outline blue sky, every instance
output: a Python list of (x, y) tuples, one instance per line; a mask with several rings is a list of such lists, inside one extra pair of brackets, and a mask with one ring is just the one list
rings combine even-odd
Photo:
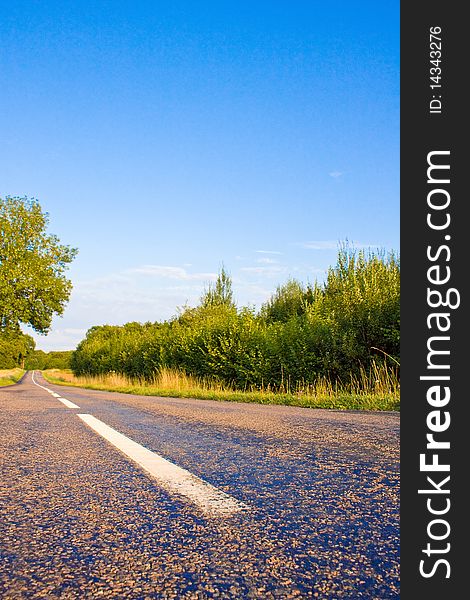
[(305, 281), (322, 280), (326, 268), (335, 262), (337, 242), (346, 238), (355, 244), (399, 250), (399, 1), (202, 2), (118, 1), (84, 2), (2, 2), (0, 70), (0, 195), (35, 197), (50, 214), (50, 230), (64, 242), (79, 248), (79, 255), (69, 272), (75, 287), (64, 316), (55, 320), (49, 337), (35, 336), (38, 349), (72, 349), (91, 325), (167, 319), (184, 303), (194, 304), (223, 263), (232, 275), (238, 304), (259, 306), (278, 285), (292, 276)]

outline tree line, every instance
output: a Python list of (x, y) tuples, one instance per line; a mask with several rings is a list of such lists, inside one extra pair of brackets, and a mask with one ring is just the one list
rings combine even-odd
[(330, 268), (323, 284), (304, 284), (293, 279), (278, 287), (270, 299), (257, 311), (247, 307), (237, 307), (234, 301), (230, 276), (223, 268), (214, 284), (209, 286), (195, 308), (186, 307), (175, 317), (165, 322), (129, 323), (122, 326), (103, 325), (91, 328), (71, 357), (71, 367), (76, 375), (116, 372), (132, 377), (150, 380), (160, 368), (174, 368), (199, 377), (216, 379), (239, 389), (255, 388), (292, 389), (310, 384), (320, 377), (327, 377), (332, 381), (346, 381), (375, 362), (386, 362), (392, 367), (399, 365), (400, 315), (400, 270), (398, 258), (392, 253), (357, 250), (342, 246), (338, 253), (336, 265)]

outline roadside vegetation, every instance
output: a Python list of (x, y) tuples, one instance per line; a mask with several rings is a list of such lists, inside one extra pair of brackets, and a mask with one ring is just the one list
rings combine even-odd
[(29, 354), (25, 361), (25, 368), (29, 370), (60, 369), (70, 369), (71, 358), (73, 351), (55, 351), (45, 352), (41, 350), (35, 350)]
[(9, 386), (7, 385), (12, 385), (18, 382), (24, 374), (25, 370), (18, 368), (12, 369), (4, 369), (0, 370), (0, 387)]
[(34, 339), (30, 336), (23, 333), (17, 330), (2, 330), (0, 326), (0, 369), (14, 369), (17, 367), (24, 368), (27, 357), (33, 353), (35, 345)]
[(69, 369), (73, 351), (57, 351), (45, 352), (41, 350), (35, 350), (35, 344), (34, 339), (30, 336), (21, 332), (7, 331), (0, 333), (0, 369), (15, 369), (16, 367), (28, 370), (56, 369)]
[(206, 289), (197, 307), (185, 307), (173, 318), (165, 322), (129, 323), (122, 326), (93, 326), (74, 352), (36, 352), (33, 338), (22, 331), (25, 326), (47, 335), (54, 316), (63, 314), (73, 286), (65, 273), (78, 251), (61, 243), (57, 237), (48, 233), (48, 217), (36, 200), (8, 197), (0, 200), (0, 369), (72, 370), (75, 384), (114, 386), (117, 377), (120, 390), (181, 396), (208, 397), (265, 402), (299, 403), (308, 406), (396, 408), (399, 401), (400, 271), (398, 258), (392, 253), (353, 250), (346, 245), (340, 248), (336, 265), (330, 268), (324, 283), (305, 284), (293, 279), (280, 286), (260, 310), (235, 305), (230, 275), (222, 269), (216, 282)]
[(196, 308), (184, 307), (174, 319), (161, 323), (131, 323), (121, 326), (98, 326), (90, 329), (71, 357), (73, 383), (103, 389), (169, 396), (185, 396), (293, 404), (341, 408), (397, 409), (399, 405), (399, 311), (400, 284), (399, 261), (393, 253), (365, 252), (343, 247), (339, 251), (336, 265), (330, 269), (324, 284), (303, 284), (293, 279), (279, 287), (260, 311), (234, 305), (230, 276), (222, 269), (217, 281), (206, 290)]
[(151, 396), (193, 398), (242, 402), (252, 402), (264, 404), (280, 404), (307, 407), (364, 410), (399, 410), (399, 383), (395, 372), (374, 363), (369, 373), (363, 371), (359, 379), (352, 379), (346, 386), (323, 378), (308, 386), (273, 390), (269, 387), (238, 390), (215, 380), (197, 378), (179, 371), (163, 368), (153, 376), (152, 380), (135, 378), (116, 373), (110, 373), (99, 375), (74, 375), (71, 370), (54, 369), (43, 371), (44, 378), (51, 383), (92, 389)]

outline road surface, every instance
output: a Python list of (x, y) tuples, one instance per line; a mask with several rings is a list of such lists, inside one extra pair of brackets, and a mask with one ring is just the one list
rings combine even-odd
[(0, 445), (2, 458), (0, 492), (0, 598), (133, 598), (137, 599), (274, 598), (382, 599), (399, 597), (399, 414), (391, 413), (344, 412), (197, 400), (144, 397), (59, 386), (47, 383), (38, 372), (28, 373), (18, 385), (0, 389)]

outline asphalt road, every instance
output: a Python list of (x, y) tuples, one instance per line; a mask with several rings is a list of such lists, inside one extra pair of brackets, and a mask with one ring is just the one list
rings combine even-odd
[[(37, 373), (35, 381), (79, 407), (71, 408), (34, 383), (29, 372), (18, 385), (0, 389), (0, 446), (2, 455), (0, 493), (0, 598), (182, 598), (281, 598), (376, 599), (399, 598), (399, 414), (393, 413), (346, 412), (206, 401), (135, 396), (50, 385)], [(78, 414), (90, 415), (141, 445), (211, 485), (200, 488), (217, 494), (242, 510), (213, 510), (169, 484), (158, 480), (89, 426)]]

